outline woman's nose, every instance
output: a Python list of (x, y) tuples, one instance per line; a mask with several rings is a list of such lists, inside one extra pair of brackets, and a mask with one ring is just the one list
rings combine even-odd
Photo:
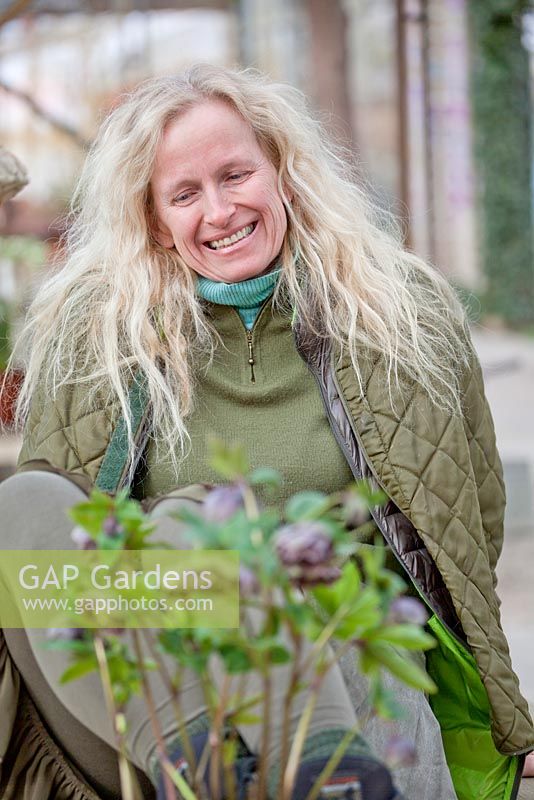
[(213, 191), (206, 192), (204, 196), (204, 218), (205, 222), (220, 229), (225, 227), (231, 218), (235, 211), (235, 205), (221, 188)]

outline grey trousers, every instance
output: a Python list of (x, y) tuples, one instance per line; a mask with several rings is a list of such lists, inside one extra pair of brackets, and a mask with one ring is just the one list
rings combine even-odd
[[(68, 658), (64, 653), (42, 649), (45, 631), (35, 629), (26, 631), (5, 631), (7, 644), (37, 706), (62, 744), (71, 752), (74, 745), (62, 731), (58, 719), (66, 712), (108, 746), (115, 747), (115, 736), (107, 712), (98, 674), (90, 674), (75, 682), (61, 685), (58, 680), (68, 664)], [(4, 549), (75, 549), (70, 537), (72, 524), (65, 512), (72, 505), (85, 499), (83, 492), (68, 480), (54, 474), (35, 472), (19, 474), (0, 484), (0, 546)], [(408, 800), (452, 800), (456, 798), (444, 757), (439, 727), (423, 694), (403, 686), (393, 679), (387, 681), (408, 713), (405, 720), (392, 724), (373, 717), (365, 726), (364, 735), (378, 757), (382, 757), (388, 740), (393, 733), (400, 733), (413, 739), (418, 747), (419, 765), (393, 771), (396, 784)], [(328, 672), (308, 733), (313, 734), (329, 728), (351, 728), (358, 717), (367, 717), (367, 688), (365, 679), (356, 668), (353, 656), (341, 661), (341, 669), (333, 668)], [(141, 698), (135, 698), (127, 706), (128, 731), (127, 740), (131, 760), (144, 771), (153, 757), (156, 745), (145, 703)], [(277, 668), (273, 692), (270, 761), (273, 765), (278, 760), (284, 698), (289, 678), (289, 670), (283, 665)], [(151, 674), (150, 681), (156, 704), (159, 723), (165, 737), (171, 739), (177, 728), (172, 702), (165, 684), (156, 674)], [(166, 540), (177, 548), (181, 546), (180, 526), (167, 515), (185, 502), (169, 499), (161, 501), (153, 511), (153, 518), (158, 521), (157, 539)], [(181, 695), (184, 716), (189, 722), (205, 710), (204, 696), (196, 673), (186, 673)], [(251, 751), (258, 752), (261, 736), (261, 724), (239, 726), (239, 733)], [(294, 731), (305, 704), (305, 694), (301, 693), (295, 700), (291, 725)], [(259, 676), (251, 675), (245, 690), (247, 697), (262, 691)], [(222, 685), (223, 674), (215, 662), (211, 668), (211, 676), (217, 685)], [(82, 770), (91, 777), (91, 759), (84, 751)], [(36, 665), (41, 677), (36, 681)]]

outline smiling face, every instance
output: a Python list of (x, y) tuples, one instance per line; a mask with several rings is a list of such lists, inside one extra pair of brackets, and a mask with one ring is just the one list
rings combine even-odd
[(151, 189), (157, 220), (156, 239), (166, 248), (175, 248), (187, 265), (201, 275), (219, 282), (231, 283), (255, 277), (267, 271), (280, 252), (287, 227), (286, 213), (277, 187), (277, 171), (261, 148), (249, 123), (221, 99), (203, 102), (191, 108), (167, 125), (159, 146), (151, 181)]

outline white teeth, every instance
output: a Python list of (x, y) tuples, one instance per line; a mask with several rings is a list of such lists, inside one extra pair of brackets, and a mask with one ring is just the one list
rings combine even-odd
[(207, 243), (208, 247), (215, 250), (230, 246), (230, 245), (251, 234), (254, 228), (254, 223), (243, 228), (235, 233), (229, 237), (225, 237), (224, 239), (212, 241)]

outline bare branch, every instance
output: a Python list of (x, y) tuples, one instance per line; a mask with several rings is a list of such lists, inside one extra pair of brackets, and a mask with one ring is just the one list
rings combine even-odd
[(0, 27), (15, 18), (30, 6), (33, 0), (14, 0), (14, 2), (0, 13)]
[(0, 79), (0, 88), (24, 102), (36, 116), (45, 121), (57, 130), (65, 134), (79, 146), (86, 150), (90, 145), (90, 141), (85, 138), (80, 132), (67, 123), (59, 119), (45, 110), (37, 103), (33, 97), (24, 91), (9, 85), (2, 79)]

